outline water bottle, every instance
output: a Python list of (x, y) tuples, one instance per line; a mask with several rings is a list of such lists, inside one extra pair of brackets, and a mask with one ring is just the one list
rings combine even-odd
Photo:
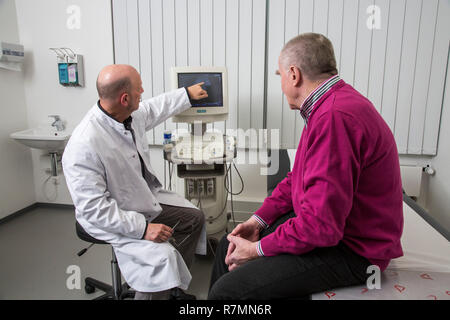
[(171, 152), (173, 146), (172, 141), (172, 135), (171, 131), (165, 131), (164, 134), (163, 146), (163, 150), (166, 152)]
[(171, 144), (172, 140), (172, 135), (171, 131), (168, 131), (168, 130), (164, 132), (164, 138), (163, 145), (170, 144)]

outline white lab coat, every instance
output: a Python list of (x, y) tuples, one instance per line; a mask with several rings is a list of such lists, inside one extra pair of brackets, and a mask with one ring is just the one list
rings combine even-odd
[[(131, 133), (120, 123), (108, 116), (95, 104), (73, 132), (64, 152), (62, 162), (67, 184), (76, 209), (76, 218), (87, 233), (96, 238), (110, 243), (114, 248), (122, 274), (129, 285), (134, 289), (141, 292), (156, 292), (175, 287), (187, 289), (191, 279), (191, 275), (180, 254), (169, 242), (157, 243), (142, 239), (147, 222), (151, 221), (161, 213), (162, 209), (159, 203), (183, 207), (195, 207), (192, 203), (175, 193), (163, 189), (150, 164), (150, 155), (146, 132), (172, 116), (191, 107), (186, 91), (182, 88), (141, 102), (139, 109), (132, 114), (132, 127), (135, 133), (136, 145), (133, 141)], [(204, 229), (197, 248), (197, 253), (206, 254), (206, 232)], [(147, 170), (146, 179), (142, 176), (141, 165), (137, 151), (141, 155)]]

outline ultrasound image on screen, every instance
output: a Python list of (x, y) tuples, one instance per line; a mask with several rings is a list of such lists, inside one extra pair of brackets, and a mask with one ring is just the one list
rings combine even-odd
[(179, 88), (192, 86), (198, 83), (204, 82), (202, 88), (208, 92), (208, 98), (197, 100), (192, 100), (192, 107), (223, 107), (222, 77), (222, 73), (178, 73), (178, 86)]

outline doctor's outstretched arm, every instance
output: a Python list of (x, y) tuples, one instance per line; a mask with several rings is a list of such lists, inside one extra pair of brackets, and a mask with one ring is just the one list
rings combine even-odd
[(145, 128), (147, 132), (171, 117), (180, 113), (188, 109), (192, 106), (190, 100), (200, 100), (208, 97), (207, 92), (202, 87), (203, 82), (189, 87), (177, 89), (143, 101), (141, 102), (139, 110), (135, 112), (136, 114), (141, 113), (145, 120)]

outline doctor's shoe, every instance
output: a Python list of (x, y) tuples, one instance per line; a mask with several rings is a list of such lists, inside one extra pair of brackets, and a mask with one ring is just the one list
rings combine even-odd
[(178, 288), (173, 288), (171, 291), (171, 295), (170, 300), (197, 300), (195, 295), (191, 295), (184, 292), (182, 289)]

